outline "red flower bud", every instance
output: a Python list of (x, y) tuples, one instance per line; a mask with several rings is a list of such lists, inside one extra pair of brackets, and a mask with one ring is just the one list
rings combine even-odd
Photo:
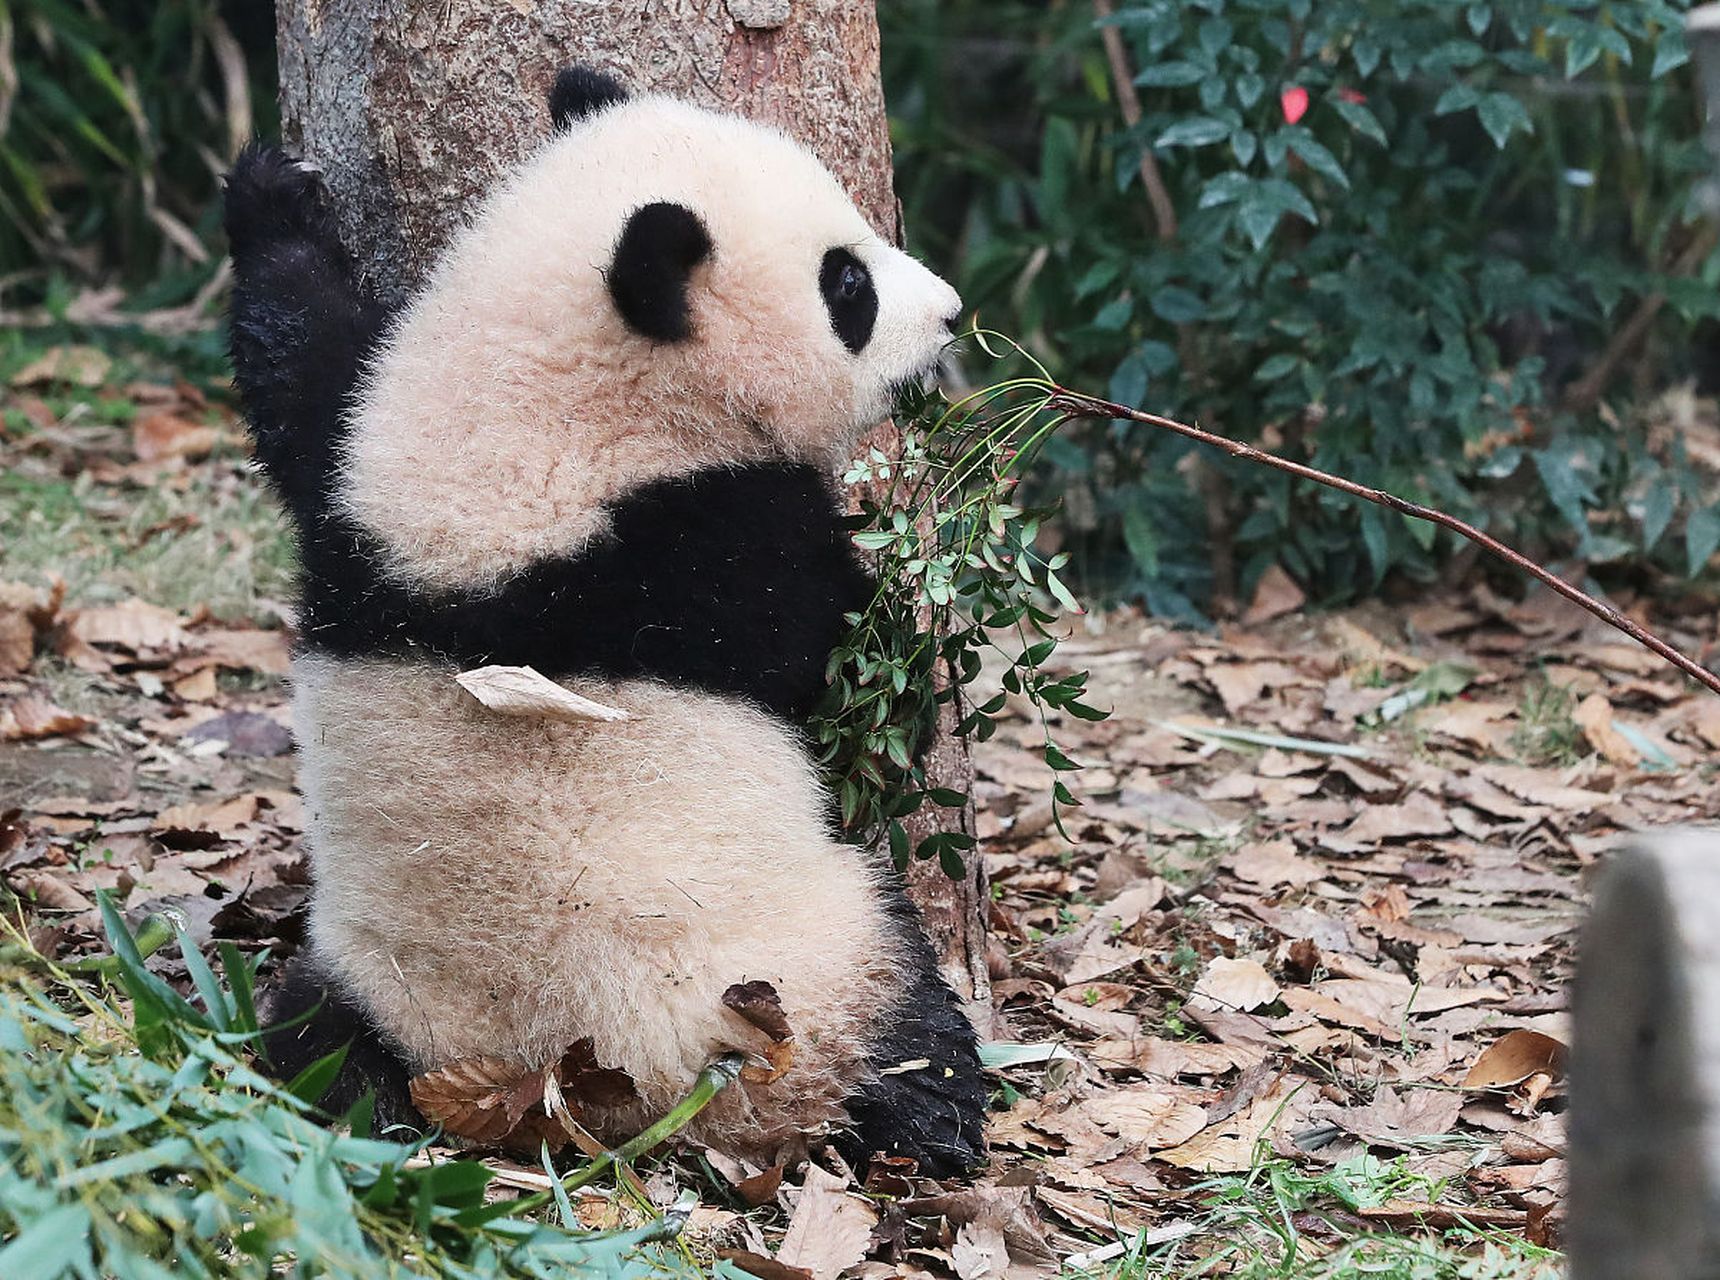
[(1309, 95), (1307, 89), (1293, 85), (1282, 89), (1280, 96), (1281, 107), (1286, 123), (1295, 124), (1303, 117), (1309, 105)]

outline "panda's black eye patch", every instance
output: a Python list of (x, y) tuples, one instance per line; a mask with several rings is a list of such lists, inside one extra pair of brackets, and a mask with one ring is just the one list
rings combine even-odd
[(824, 255), (819, 276), (820, 287), (830, 318), (833, 330), (849, 351), (858, 354), (872, 337), (879, 306), (878, 296), (869, 271), (856, 255), (844, 248), (832, 248)]

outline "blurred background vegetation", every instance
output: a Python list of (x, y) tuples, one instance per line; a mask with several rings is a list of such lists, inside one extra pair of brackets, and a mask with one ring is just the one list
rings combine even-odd
[[(913, 246), (956, 282), (985, 324), (1019, 336), (1065, 382), (1174, 415), (1450, 511), (1605, 584), (1697, 595), (1720, 538), (1714, 460), (1691, 452), (1692, 398), (1663, 393), (1716, 380), (1720, 261), (1709, 213), (1699, 105), (1675, 0), (1504, 0), (879, 0), (901, 191)], [(209, 307), (221, 285), (215, 178), (242, 138), (274, 131), (272, 14), (257, 0), (0, 0), (0, 307), (10, 321), (81, 330), (131, 313)], [(1471, 557), (1443, 535), (1282, 476), (1195, 454), (1186, 443), (1115, 424), (1074, 431), (1053, 445), (1040, 489), (1063, 503), (1056, 529), (1086, 590), (1182, 618), (1208, 618), (1247, 598), (1263, 570), (1279, 562), (1321, 602), (1469, 573)], [(218, 336), (158, 322), (196, 360), (219, 362)]]

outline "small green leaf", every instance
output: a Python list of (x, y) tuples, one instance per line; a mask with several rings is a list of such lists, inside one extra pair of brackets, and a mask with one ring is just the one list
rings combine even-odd
[(1154, 141), (1155, 148), (1161, 148), (1178, 146), (1199, 147), (1213, 144), (1229, 136), (1231, 129), (1225, 122), (1209, 117), (1192, 117), (1178, 121), (1162, 132)]
[(1047, 763), (1053, 770), (1061, 772), (1068, 771), (1078, 771), (1084, 767), (1069, 759), (1054, 743), (1047, 743), (1044, 750), (1044, 757)]
[(1687, 576), (1693, 578), (1702, 571), (1720, 543), (1720, 507), (1705, 507), (1691, 512), (1686, 522), (1685, 535), (1687, 558)]
[(1478, 109), (1478, 116), (1483, 126), (1498, 148), (1502, 150), (1513, 132), (1520, 130), (1525, 133), (1533, 133), (1533, 126), (1527, 111), (1517, 99), (1508, 93), (1494, 92), (1483, 96)]
[(1206, 73), (1199, 67), (1187, 61), (1170, 61), (1146, 68), (1135, 77), (1135, 84), (1147, 87), (1178, 87), (1196, 84), (1206, 77)]
[(1340, 115), (1351, 128), (1383, 146), (1387, 144), (1387, 136), (1377, 117), (1364, 103), (1352, 102), (1340, 97), (1334, 97), (1330, 102)]
[(314, 1106), (331, 1088), (345, 1063), (348, 1054), (349, 1046), (344, 1045), (334, 1051), (314, 1061), (292, 1078), (285, 1086), (286, 1092)]

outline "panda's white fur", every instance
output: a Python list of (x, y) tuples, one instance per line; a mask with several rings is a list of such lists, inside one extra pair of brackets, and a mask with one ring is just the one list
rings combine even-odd
[[(648, 95), (608, 108), (558, 134), (492, 194), (446, 252), (427, 285), (389, 333), (364, 386), (349, 437), (342, 500), (359, 522), (379, 536), (400, 575), (434, 588), (490, 585), (542, 556), (574, 552), (602, 527), (605, 503), (647, 480), (782, 454), (836, 466), (861, 430), (886, 417), (894, 387), (934, 370), (960, 299), (945, 282), (874, 233), (827, 170), (807, 150), (774, 128)], [(706, 223), (716, 250), (694, 273), (689, 295), (696, 341), (676, 346), (631, 333), (607, 296), (603, 274), (628, 213), (653, 200), (683, 203)], [(818, 287), (819, 259), (832, 244), (849, 247), (870, 269), (880, 300), (876, 330), (862, 352), (851, 355), (833, 332)]]
[(311, 939), (423, 1070), (469, 1056), (495, 1056), (535, 1065), (556, 1060), (574, 1038), (591, 1037), (599, 1063), (628, 1072), (641, 1094), (637, 1106), (591, 1120), (597, 1131), (626, 1135), (663, 1111), (718, 1052), (736, 1048), (757, 1055), (767, 1041), (721, 1001), (729, 985), (762, 978), (776, 986), (796, 1036), (793, 1066), (776, 1084), (730, 1090), (693, 1132), (721, 1133), (723, 1143), (767, 1152), (801, 1129), (839, 1119), (873, 1017), (900, 993), (896, 947), (881, 911), (877, 865), (828, 836), (806, 752), (771, 717), (735, 702), (639, 682), (567, 682), (574, 691), (631, 713), (621, 722), (524, 722), (486, 712), (444, 670), (307, 657), (294, 665), (295, 729), (306, 749), (301, 772), (316, 877)]

